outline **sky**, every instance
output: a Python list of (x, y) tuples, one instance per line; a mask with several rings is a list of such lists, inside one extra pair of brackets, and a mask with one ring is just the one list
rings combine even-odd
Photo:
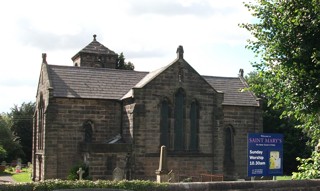
[(97, 34), (97, 41), (119, 54), (123, 52), (126, 60), (133, 63), (136, 71), (152, 71), (171, 63), (176, 57), (176, 50), (179, 45), (183, 46), (185, 60), (202, 75), (237, 77), (240, 68), (244, 69), (246, 74), (254, 70), (250, 63), (254, 58), (254, 54), (245, 48), (247, 41), (250, 37), (250, 33), (244, 29), (240, 28), (238, 24), (252, 22), (253, 18), (243, 4), (243, 0), (103, 0), (12, 0), (0, 2), (0, 19), (1, 23), (0, 38), (1, 65), (0, 74), (0, 113), (7, 112), (15, 105), (20, 105), (24, 102), (35, 102), (36, 94), (42, 59), (42, 53), (46, 53), (48, 64), (72, 66), (72, 57), (93, 40), (93, 34)]

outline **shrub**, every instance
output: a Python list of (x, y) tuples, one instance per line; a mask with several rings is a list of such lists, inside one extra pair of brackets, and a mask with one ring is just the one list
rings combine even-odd
[(67, 177), (68, 180), (78, 180), (79, 178), (79, 176), (77, 172), (79, 169), (80, 168), (85, 171), (82, 177), (84, 179), (90, 179), (89, 176), (89, 169), (87, 165), (83, 163), (84, 164), (78, 164), (74, 166), (71, 168)]
[(295, 179), (316, 179), (320, 178), (320, 170), (319, 172), (320, 166), (320, 153), (313, 151), (313, 152), (310, 158), (303, 159), (298, 157), (297, 156), (297, 160), (301, 163), (300, 164), (298, 167), (298, 171), (300, 172), (293, 172), (293, 174), (292, 178)]
[(64, 189), (87, 188), (104, 188), (123, 189), (137, 191), (162, 191), (166, 190), (167, 184), (163, 183), (158, 183), (151, 181), (138, 180), (128, 181), (125, 180), (121, 181), (115, 181), (101, 180), (95, 181), (83, 180), (79, 181), (61, 180), (56, 179), (54, 180), (48, 180), (40, 182), (27, 183), (15, 184), (0, 184), (0, 190), (3, 191), (50, 191), (58, 189)]
[(24, 183), (22, 184), (0, 184), (0, 190), (3, 191), (33, 191), (34, 189), (34, 183)]

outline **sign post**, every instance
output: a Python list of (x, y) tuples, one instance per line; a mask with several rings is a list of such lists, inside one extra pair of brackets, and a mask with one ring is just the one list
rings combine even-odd
[(278, 176), (283, 174), (283, 134), (255, 133), (249, 133), (248, 136), (248, 176)]

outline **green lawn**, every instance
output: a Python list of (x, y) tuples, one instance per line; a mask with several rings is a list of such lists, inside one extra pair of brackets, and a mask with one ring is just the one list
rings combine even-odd
[(12, 178), (17, 182), (31, 182), (31, 173), (27, 172), (20, 172), (22, 173), (17, 173), (12, 175)]
[(31, 169), (29, 168), (23, 168), (20, 173), (16, 173), (15, 170), (15, 168), (7, 168), (5, 171), (0, 173), (0, 175), (4, 175), (9, 176), (11, 175), (13, 179), (17, 182), (31, 182)]
[(277, 175), (276, 180), (291, 180), (292, 178), (292, 176), (278, 176)]

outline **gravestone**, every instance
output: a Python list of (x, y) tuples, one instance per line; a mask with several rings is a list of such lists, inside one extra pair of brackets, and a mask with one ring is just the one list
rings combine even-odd
[(118, 167), (116, 167), (113, 171), (113, 180), (118, 181), (125, 179), (124, 178), (124, 170)]
[(159, 163), (159, 167), (157, 171), (156, 169), (157, 181), (159, 183), (163, 182), (167, 182), (169, 181), (169, 177), (168, 173), (169, 173), (167, 165), (167, 159), (166, 146), (162, 145), (164, 146), (161, 146), (160, 157)]
[(22, 162), (21, 158), (18, 158), (17, 161), (16, 169), (16, 173), (20, 173), (21, 171), (22, 166)]
[(7, 165), (6, 161), (2, 161), (1, 164), (1, 166), (6, 166)]
[(78, 176), (79, 174), (79, 180), (82, 180), (83, 179), (83, 175), (85, 172), (86, 171), (82, 170), (81, 166), (77, 172)]
[(18, 164), (16, 167), (16, 173), (20, 173), (21, 171), (21, 165)]
[(22, 160), (23, 159), (19, 158), (17, 160), (17, 165), (21, 165), (20, 166), (22, 165)]

